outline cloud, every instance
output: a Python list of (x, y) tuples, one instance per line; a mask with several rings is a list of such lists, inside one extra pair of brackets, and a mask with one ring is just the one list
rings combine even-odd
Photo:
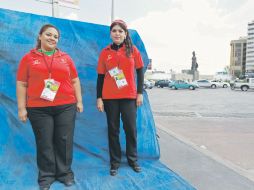
[(245, 4), (245, 3), (249, 1), (247, 0), (208, 0), (208, 1), (212, 7), (213, 7), (221, 11), (221, 13), (226, 14), (230, 14), (235, 11), (239, 10), (239, 8)]
[(229, 65), (230, 41), (236, 39), (246, 34), (247, 30), (247, 23), (252, 20), (251, 15), (252, 17), (254, 6), (254, 2), (251, 0), (248, 1), (244, 0), (242, 5), (238, 4), (240, 9), (234, 7), (234, 11), (226, 14), (222, 14), (222, 10), (226, 7), (226, 4), (221, 5), (211, 4), (211, 1), (201, 0), (192, 1), (184, 0), (173, 0), (171, 4), (175, 6), (165, 11), (151, 11), (145, 16), (130, 23), (130, 27), (136, 29), (143, 39), (149, 55), (153, 60), (155, 68), (168, 71), (172, 69), (179, 72), (183, 69), (190, 69), (191, 63), (192, 51), (196, 51), (197, 60), (201, 74), (212, 74), (223, 69), (227, 65)]

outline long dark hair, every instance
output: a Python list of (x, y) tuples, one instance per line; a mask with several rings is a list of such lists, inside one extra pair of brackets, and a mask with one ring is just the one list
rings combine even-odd
[(41, 36), (43, 32), (49, 28), (53, 28), (57, 30), (58, 34), (58, 40), (60, 37), (60, 33), (59, 29), (55, 26), (51, 24), (46, 24), (42, 26), (39, 32), (39, 34), (37, 38), (37, 40), (36, 49), (40, 49), (41, 47), (41, 42), (39, 38), (40, 34)]
[(118, 25), (127, 33), (126, 38), (124, 41), (124, 42), (126, 49), (126, 56), (129, 57), (130, 57), (131, 53), (133, 53), (133, 46), (132, 41), (129, 35), (129, 33), (127, 27), (127, 26), (124, 21), (120, 20), (117, 20), (113, 21), (110, 27), (110, 32), (114, 26), (117, 25)]

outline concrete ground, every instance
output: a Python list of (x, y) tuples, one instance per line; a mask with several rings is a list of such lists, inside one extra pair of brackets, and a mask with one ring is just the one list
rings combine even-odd
[(254, 91), (243, 92), (241, 91), (233, 91), (229, 88), (225, 89), (198, 89), (193, 91), (189, 90), (171, 90), (167, 88), (162, 89), (155, 88), (147, 90), (155, 121), (158, 133), (161, 138), (159, 138), (161, 149), (161, 160), (170, 168), (178, 173), (198, 189), (203, 190), (246, 190), (254, 189), (254, 118)]

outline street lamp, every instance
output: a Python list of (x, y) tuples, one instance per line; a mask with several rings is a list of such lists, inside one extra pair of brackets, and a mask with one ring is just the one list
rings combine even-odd
[(58, 0), (52, 0), (52, 17), (58, 17), (59, 15), (59, 11), (58, 7), (59, 3)]
[(59, 4), (58, 0), (35, 0), (37, 1), (44, 2), (42, 3), (47, 3), (52, 5), (52, 17), (58, 17), (58, 12), (59, 14), (58, 8), (58, 4)]
[(52, 17), (58, 17), (59, 15), (59, 6), (65, 7), (73, 9), (77, 9), (78, 10), (80, 9), (78, 5), (79, 1), (80, 0), (35, 0), (38, 1), (50, 4), (52, 5)]
[(113, 22), (114, 18), (114, 0), (112, 0), (111, 13), (111, 24)]

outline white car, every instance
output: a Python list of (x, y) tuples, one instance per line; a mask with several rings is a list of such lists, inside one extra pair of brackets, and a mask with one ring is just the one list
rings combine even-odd
[(249, 89), (254, 89), (254, 78), (248, 78), (246, 79), (245, 79), (241, 81), (235, 81), (233, 85), (233, 88), (231, 88), (232, 90), (238, 88), (239, 88), (243, 91), (247, 91)]
[(208, 80), (197, 80), (193, 82), (193, 83), (198, 85), (199, 87), (214, 88), (214, 89), (218, 87), (222, 87), (220, 86), (222, 85), (217, 82), (213, 82)]
[(214, 82), (218, 83), (219, 86), (218, 87), (226, 88), (230, 86), (231, 85), (227, 82), (220, 81), (216, 80), (212, 80), (211, 82)]
[(153, 82), (150, 81), (146, 79), (144, 79), (144, 83), (143, 88), (146, 89), (152, 89), (154, 85)]

